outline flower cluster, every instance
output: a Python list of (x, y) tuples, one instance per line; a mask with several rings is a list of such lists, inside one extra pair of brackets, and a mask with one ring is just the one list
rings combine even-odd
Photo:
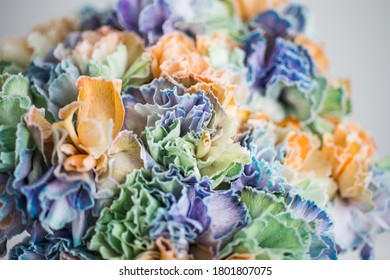
[[(333, 81), (327, 76), (328, 60), (320, 45), (307, 37), (306, 8), (285, 0), (120, 0), (113, 9), (100, 12), (88, 7), (73, 18), (59, 19), (35, 29), (24, 38), (0, 43), (0, 257), (7, 255), (11, 259), (311, 259), (336, 259), (343, 251), (359, 249), (363, 259), (374, 258), (375, 235), (390, 230), (390, 160), (374, 161), (375, 141), (358, 126), (345, 120), (351, 110), (349, 81)], [(9, 249), (9, 240), (24, 232), (25, 240)]]

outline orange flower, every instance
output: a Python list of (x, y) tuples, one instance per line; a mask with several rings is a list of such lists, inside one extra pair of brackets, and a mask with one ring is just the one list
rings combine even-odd
[(303, 164), (310, 155), (314, 151), (319, 148), (319, 140), (312, 135), (302, 132), (298, 131), (294, 131), (288, 136), (287, 140), (288, 152), (285, 159), (285, 164), (293, 169), (298, 171), (302, 168)]
[(340, 194), (342, 198), (349, 199), (354, 202), (361, 202), (365, 205), (371, 201), (372, 192), (367, 189), (367, 185), (369, 178), (368, 164), (376, 149), (375, 141), (370, 137), (356, 125), (348, 123), (349, 124), (339, 124), (336, 128), (333, 135), (328, 134), (323, 136), (323, 151), (328, 157), (332, 164), (332, 175), (338, 184)]
[(332, 168), (331, 163), (326, 156), (320, 149), (321, 145), (320, 141), (316, 135), (300, 131), (291, 126), (292, 131), (289, 132), (286, 137), (287, 149), (287, 153), (284, 164), (289, 167), (295, 172), (285, 173), (290, 174), (287, 178), (291, 184), (305, 185), (308, 180), (312, 182), (311, 188), (304, 191), (309, 197), (309, 199), (315, 200), (319, 205), (325, 205), (329, 199), (333, 198), (337, 191), (337, 185), (331, 176), (331, 172)]
[(203, 78), (205, 71), (212, 75), (214, 74), (205, 58), (204, 58), (199, 54), (193, 41), (184, 35), (179, 33), (175, 33), (162, 37), (158, 42), (158, 43), (149, 50), (152, 57), (152, 70), (154, 77), (159, 77), (165, 74), (171, 75), (175, 79), (179, 81), (190, 78), (199, 81), (204, 80), (207, 76)]
[[(224, 109), (231, 113), (235, 113), (236, 107), (234, 97), (236, 94), (236, 90), (241, 81), (237, 75), (228, 71), (218, 71), (211, 67), (207, 59), (200, 54), (193, 40), (182, 34), (178, 33), (174, 33), (162, 37), (156, 45), (149, 49), (152, 59), (152, 70), (154, 77), (159, 77), (172, 78), (188, 87), (190, 94), (199, 90), (211, 91), (216, 97)], [(206, 44), (205, 39), (202, 39), (202, 44)], [(205, 50), (201, 50), (203, 53)]]
[(249, 20), (258, 14), (265, 11), (276, 7), (284, 3), (288, 2), (288, 0), (234, 0), (234, 3), (239, 17), (243, 20)]
[[(104, 169), (107, 164), (107, 154), (112, 142), (118, 134), (122, 126), (124, 119), (124, 108), (120, 97), (121, 85), (121, 81), (117, 80), (111, 81), (98, 78), (91, 78), (83, 76), (78, 79), (77, 85), (79, 92), (78, 101), (72, 103), (61, 109), (59, 113), (59, 117), (64, 120), (54, 124), (53, 127), (65, 129), (68, 134), (70, 141), (61, 145), (60, 150), (68, 156), (64, 163), (65, 170), (70, 171), (86, 172), (94, 168), (100, 169)], [(73, 116), (77, 111), (76, 127), (73, 123)]]
[(301, 45), (307, 49), (309, 53), (312, 57), (320, 74), (322, 75), (326, 74), (329, 68), (329, 61), (324, 51), (321, 46), (317, 43), (301, 35), (300, 35), (295, 38), (295, 43)]

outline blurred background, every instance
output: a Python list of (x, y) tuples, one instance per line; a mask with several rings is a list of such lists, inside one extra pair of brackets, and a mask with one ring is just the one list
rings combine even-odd
[[(372, 1), (362, 0), (298, 0), (307, 5), (311, 13), (310, 19), (313, 24), (312, 37), (323, 45), (331, 63), (330, 76), (334, 78), (348, 78), (352, 80), (353, 100), (353, 111), (351, 119), (375, 137), (378, 148), (378, 157), (390, 156), (390, 115), (389, 111), (390, 101), (390, 93), (387, 87), (390, 58), (390, 39), (389, 35), (390, 18), (387, 14), (390, 10), (390, 0), (376, 0)], [(90, 4), (98, 8), (103, 8), (115, 4), (116, 0), (101, 0), (97, 1), (89, 0), (0, 0), (0, 40), (10, 37), (16, 38), (24, 35), (36, 24), (48, 21), (53, 18), (74, 12), (84, 5)], [(377, 245), (377, 259), (390, 259), (390, 234), (380, 236)], [(341, 257), (345, 259), (356, 258), (356, 254), (349, 254)]]

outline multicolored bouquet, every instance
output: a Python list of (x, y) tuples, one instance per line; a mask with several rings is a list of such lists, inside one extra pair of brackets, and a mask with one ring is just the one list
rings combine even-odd
[[(15, 259), (337, 259), (338, 253), (358, 248), (363, 259), (373, 258), (375, 235), (390, 229), (390, 159), (374, 163), (375, 141), (355, 124), (345, 120), (351, 110), (349, 81), (327, 79), (328, 60), (319, 44), (307, 38), (306, 7), (280, 0), (120, 0), (114, 8), (102, 12), (85, 7), (76, 18), (64, 18), (36, 28), (24, 38), (2, 42), (0, 49), (0, 255)], [(10, 239), (22, 233), (28, 237), (12, 248), (7, 248)]]

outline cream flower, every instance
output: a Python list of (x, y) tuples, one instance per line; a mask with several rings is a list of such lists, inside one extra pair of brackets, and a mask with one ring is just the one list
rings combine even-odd
[[(80, 68), (82, 73), (95, 74), (99, 74), (93, 76), (104, 76), (109, 79), (122, 78), (127, 70), (141, 55), (144, 49), (144, 43), (134, 32), (123, 32), (114, 30), (106, 26), (105, 26), (95, 31), (86, 31), (82, 33), (80, 42), (76, 46), (74, 50), (70, 53), (70, 58), (73, 59)], [(60, 47), (57, 51), (58, 56), (68, 56), (62, 53)]]
[(0, 44), (0, 60), (4, 60), (13, 62), (22, 67), (27, 67), (31, 59), (36, 58), (44, 58), (48, 53), (51, 50), (59, 43), (64, 41), (69, 33), (76, 31), (77, 22), (74, 18), (68, 17), (70, 18), (61, 18), (52, 21), (48, 24), (36, 26), (26, 37), (15, 40), (8, 40)]

